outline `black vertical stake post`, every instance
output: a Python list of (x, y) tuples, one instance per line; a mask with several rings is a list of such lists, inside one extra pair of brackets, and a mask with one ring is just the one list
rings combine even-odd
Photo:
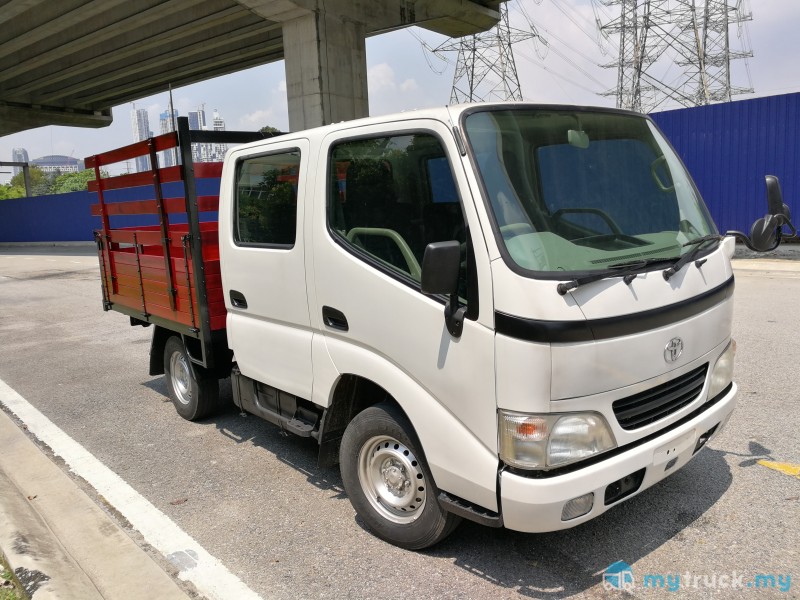
[(110, 277), (107, 284), (111, 287), (107, 291), (109, 302), (117, 291), (114, 287), (117, 280), (115, 264), (112, 259), (111, 250), (110, 219), (105, 205), (104, 190), (100, 168), (101, 166), (101, 158), (96, 154), (93, 158), (94, 166), (95, 178), (97, 185), (97, 190), (98, 202), (101, 214), (102, 236), (104, 244), (101, 250), (108, 259)]
[(164, 205), (155, 140), (149, 137), (148, 142), (149, 155), (153, 177), (153, 182), (156, 204), (159, 216), (159, 221), (161, 234), (162, 248), (165, 264), (165, 272), (167, 280), (167, 293), (169, 297), (170, 304), (170, 308), (173, 312), (176, 311), (176, 293), (177, 295), (176, 283), (174, 280), (171, 260), (169, 230), (169, 219)]
[(191, 147), (191, 138), (187, 117), (178, 117), (178, 140), (186, 203), (194, 277), (195, 290), (197, 294), (197, 307), (199, 315), (197, 322), (202, 351), (203, 366), (211, 369), (214, 365), (210, 324), (210, 319), (202, 246), (198, 207)]

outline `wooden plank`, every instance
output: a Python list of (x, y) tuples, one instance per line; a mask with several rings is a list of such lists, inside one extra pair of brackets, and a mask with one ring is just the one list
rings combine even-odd
[(210, 162), (206, 163), (194, 163), (194, 173), (195, 179), (208, 178), (221, 178), (223, 166), (224, 162)]
[[(158, 214), (157, 201), (150, 199), (144, 200), (116, 202), (105, 202), (106, 213), (110, 216), (152, 214)], [(198, 208), (199, 212), (217, 212), (219, 207), (219, 195), (208, 195), (197, 197)], [(169, 214), (186, 214), (185, 199), (182, 197), (164, 198), (165, 211)], [(91, 209), (92, 216), (101, 216), (100, 204), (92, 204)]]
[[(157, 210), (157, 206), (155, 200), (141, 200), (140, 201), (108, 202), (105, 204), (106, 212), (109, 216), (130, 215), (149, 214), (156, 214)], [(98, 203), (91, 206), (91, 214), (94, 216), (100, 216), (100, 207)]]
[[(101, 184), (104, 191), (110, 190), (153, 185), (153, 171), (143, 171), (145, 172), (134, 173), (101, 179), (99, 184), (97, 180), (91, 180), (87, 183), (89, 192), (97, 192)], [(173, 182), (182, 180), (181, 171), (181, 166), (175, 166), (158, 169), (159, 178), (161, 183)]]
[[(89, 157), (84, 160), (85, 168), (88, 169), (120, 162), (149, 154), (149, 140), (143, 140), (120, 148)], [(176, 147), (178, 143), (176, 132), (171, 132), (153, 138), (157, 151), (167, 150)]]
[(108, 234), (109, 240), (112, 244), (118, 244), (122, 243), (127, 244), (134, 244), (134, 230), (109, 230)]

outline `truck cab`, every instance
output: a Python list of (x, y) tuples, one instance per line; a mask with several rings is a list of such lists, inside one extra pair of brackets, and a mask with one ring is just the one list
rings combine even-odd
[[(420, 489), (408, 442), (382, 432), (379, 413), (368, 422), (370, 432), (342, 447), (342, 469), (355, 462), (345, 482), (349, 496), (362, 495), (376, 516), (403, 528), (422, 518), (426, 505), (440, 502), (519, 531), (546, 531), (573, 526), (597, 515), (685, 464), (699, 447), (720, 431), (735, 405), (731, 332), (733, 277), (730, 262), (734, 241), (710, 237), (718, 233), (684, 166), (650, 119), (633, 113), (554, 107), (504, 105), (454, 108), (337, 125), (238, 148), (226, 158), (220, 204), (220, 251), (229, 343), (241, 375), (322, 407), (326, 422), (348, 422), (341, 436), (368, 404), (378, 400), (406, 418), (415, 436), (413, 454), (423, 455), (432, 478)], [(663, 274), (689, 252), (695, 260), (668, 278)], [(363, 388), (370, 398), (346, 398), (342, 386)], [(435, 274), (431, 290), (422, 285), (428, 268)], [(457, 329), (447, 323), (445, 308), (459, 321)], [(436, 286), (449, 275), (454, 284)]]
[[(580, 525), (681, 469), (726, 424), (737, 401), (733, 367), (736, 344), (731, 338), (734, 238), (720, 236), (686, 168), (650, 118), (628, 111), (515, 103), (456, 106), (342, 123), (241, 145), (228, 152), (220, 178), (217, 252), (225, 312), (224, 343), (216, 345), (213, 369), (191, 349), (193, 341), (156, 330), (151, 367), (163, 358), (171, 395), (183, 417), (198, 419), (210, 411), (184, 410), (210, 394), (208, 380), (231, 374), (234, 404), (291, 432), (320, 442), (320, 465), (340, 464), (345, 489), (356, 511), (376, 535), (403, 548), (420, 549), (444, 539), (462, 518), (524, 532), (552, 531)], [(762, 218), (757, 241), (761, 250), (780, 241), (780, 225), (788, 222), (788, 214)]]

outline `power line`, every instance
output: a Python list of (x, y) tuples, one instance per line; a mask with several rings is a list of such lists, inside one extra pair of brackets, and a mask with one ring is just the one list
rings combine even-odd
[[(747, 59), (752, 56), (746, 24), (753, 17), (742, 0), (729, 5), (729, 0), (603, 0), (606, 7), (620, 6), (619, 16), (600, 25), (600, 31), (608, 40), (611, 35), (619, 35), (619, 47), (617, 61), (604, 66), (617, 69), (617, 86), (604, 94), (616, 96), (618, 107), (650, 112), (669, 99), (685, 107), (731, 100), (732, 95), (753, 92)], [(748, 82), (748, 87), (736, 87), (731, 80), (731, 61), (744, 58)], [(739, 27), (739, 39), (745, 44), (741, 50), (731, 50), (729, 29), (733, 24)], [(666, 81), (666, 77), (674, 65), (681, 70), (674, 83)], [(669, 66), (660, 78), (655, 74), (666, 62)]]
[(433, 50), (436, 55), (457, 52), (457, 58), (450, 100), (452, 104), (485, 100), (522, 100), (521, 90), (512, 48), (512, 44), (538, 37), (538, 33), (535, 29), (524, 31), (510, 27), (507, 4), (502, 2), (499, 9), (500, 19), (496, 26), (486, 32), (465, 36), (455, 41), (445, 42)]

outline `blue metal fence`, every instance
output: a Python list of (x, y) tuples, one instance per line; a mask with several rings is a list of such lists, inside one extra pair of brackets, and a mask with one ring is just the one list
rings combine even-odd
[[(93, 231), (101, 227), (100, 218), (91, 216), (91, 205), (97, 203), (97, 194), (85, 191), (62, 194), (41, 196), (0, 201), (0, 243), (27, 242), (68, 242), (93, 240)], [(107, 202), (128, 201), (152, 198), (152, 186), (108, 191), (104, 196)], [(111, 223), (113, 227), (153, 225), (158, 223), (156, 216), (151, 215), (113, 216)], [(215, 195), (219, 193), (220, 179), (197, 179), (196, 183), (198, 195)], [(162, 185), (164, 197), (183, 197), (183, 187), (180, 181)], [(216, 220), (216, 213), (201, 213), (201, 220)], [(185, 222), (185, 215), (176, 215), (170, 220), (174, 223)]]
[[(779, 176), (786, 203), (795, 215), (800, 214), (800, 167), (800, 93), (795, 93), (657, 113), (651, 115), (671, 141), (691, 172), (721, 232), (733, 229), (748, 231), (752, 222), (766, 212), (764, 176), (768, 174)], [(92, 230), (99, 226), (99, 220), (90, 216), (90, 205), (96, 202), (96, 196), (86, 191), (59, 195), (0, 201), (0, 242), (69, 241), (92, 240)], [(133, 200), (142, 196), (133, 189), (109, 192), (109, 199)], [(218, 189), (219, 180), (205, 180), (205, 190)], [(131, 221), (131, 225), (148, 224), (154, 221), (139, 217)]]
[(766, 191), (763, 177), (768, 174), (779, 176), (785, 202), (794, 215), (800, 214), (800, 118), (800, 93), (795, 93), (657, 113), (651, 115), (670, 140), (684, 161), (698, 186), (720, 231), (736, 229), (748, 232), (753, 221), (766, 213)]

